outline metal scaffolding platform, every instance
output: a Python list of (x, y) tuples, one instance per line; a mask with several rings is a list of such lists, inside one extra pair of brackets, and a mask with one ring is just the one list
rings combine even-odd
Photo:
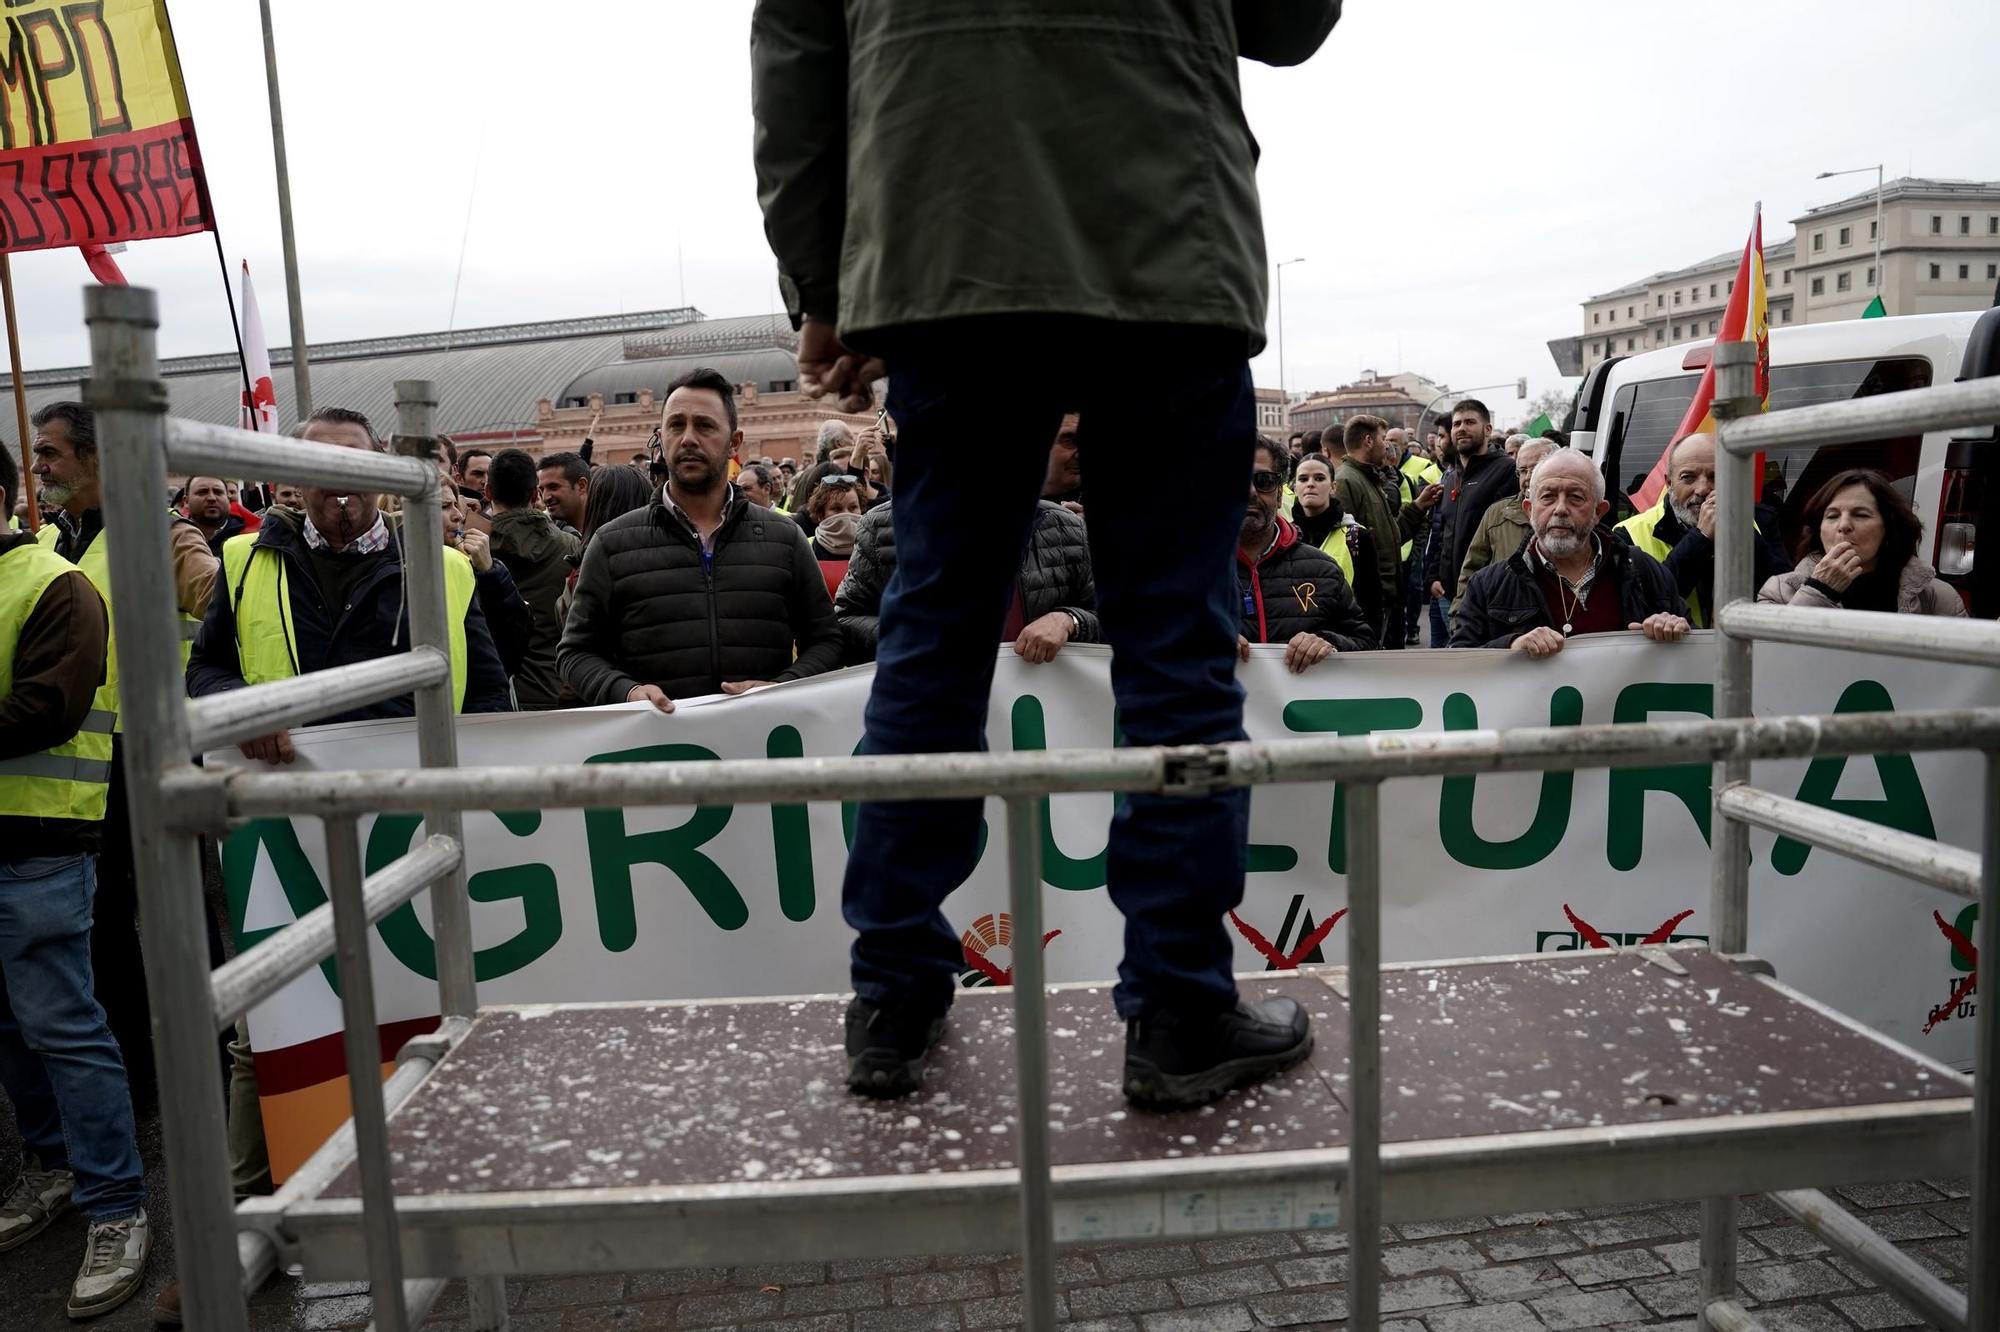
[[(177, 1243), (188, 1326), (242, 1332), (245, 1294), (293, 1255), (319, 1275), (368, 1276), (383, 1332), (418, 1323), (450, 1275), (467, 1275), (472, 1327), (506, 1327), (500, 1274), (1019, 1248), (1026, 1325), (1052, 1328), (1059, 1241), (1336, 1225), (1349, 1235), (1349, 1328), (1377, 1326), (1382, 1220), (1702, 1196), (1701, 1326), (1756, 1328), (1735, 1299), (1735, 1196), (1762, 1190), (1942, 1326), (2000, 1332), (2000, 1005), (1978, 1006), (1971, 1080), (1888, 1041), (1767, 976), (1746, 952), (1748, 832), (1753, 823), (1981, 902), (1976, 950), (2000, 958), (2000, 708), (1755, 719), (1749, 711), (1753, 638), (2000, 664), (2000, 626), (1750, 605), (1751, 454), (1781, 444), (2000, 422), (2000, 380), (1986, 379), (1752, 418), (1751, 347), (1717, 346), (1717, 685), (1713, 721), (1399, 734), (1181, 748), (459, 769), (440, 545), (408, 543), (409, 653), (190, 703), (182, 694), (162, 495), (169, 467), (401, 494), (409, 532), (439, 528), (430, 384), (399, 381), (396, 458), (167, 419), (154, 348), (154, 294), (135, 287), (86, 291), (112, 570), (126, 753)], [(1346, 800), (1347, 966), (1245, 980), (1299, 994), (1317, 1018), (1318, 1052), (1289, 1077), (1171, 1117), (1130, 1110), (1119, 1097), (1119, 1036), (1105, 994), (1045, 985), (1039, 949), (1022, 949), (1011, 990), (963, 995), (927, 1092), (892, 1106), (861, 1105), (840, 1092), (839, 999), (479, 1008), (460, 817), (464, 810), (991, 796), (1005, 799), (1009, 908), (1018, 937), (1040, 936), (1042, 796), (1078, 790), (1186, 795), (1268, 783), (1342, 781)], [(1714, 765), (1709, 951), (1660, 948), (1382, 966), (1382, 784), (1421, 776), (1668, 764)], [(330, 955), (338, 960), (353, 1119), (272, 1197), (231, 1205), (213, 1034)], [(1756, 759), (1971, 749), (1987, 756), (1978, 854), (1749, 787)], [(330, 904), (208, 972), (196, 838), (267, 813), (323, 820)], [(221, 775), (191, 762), (202, 749), (413, 691), (420, 770)], [(1974, 1212), (1968, 1296), (1943, 1285), (1809, 1187), (1959, 1171), (1969, 1159)], [(381, 1083), (369, 927), (430, 888), (442, 1019)], [(402, 858), (364, 877), (358, 818), (385, 809), (421, 809), (427, 835)]]
[[(406, 1270), (413, 1275), (597, 1271), (612, 1266), (715, 1265), (1008, 1249), (1018, 1233), (1013, 1014), (1007, 994), (985, 989), (959, 1001), (922, 1095), (889, 1103), (859, 1101), (843, 1089), (842, 998), (489, 1007), (388, 1123)], [(1383, 967), (1383, 1219), (1406, 1222), (1487, 1212), (1873, 1181), (1959, 1168), (1968, 1145), (1972, 1085), (1963, 1075), (1864, 1030), (1763, 974), (1693, 946), (1411, 964)], [(1312, 1013), (1320, 1037), (1312, 1059), (1280, 1078), (1183, 1115), (1138, 1112), (1121, 1095), (1121, 1029), (1102, 986), (1058, 986), (1049, 991), (1051, 1155), (1056, 1243), (1339, 1227), (1349, 1121), (1345, 969), (1241, 978), (1248, 996), (1291, 995)], [(316, 1279), (367, 1276), (361, 1181), (351, 1162), (272, 1218)]]

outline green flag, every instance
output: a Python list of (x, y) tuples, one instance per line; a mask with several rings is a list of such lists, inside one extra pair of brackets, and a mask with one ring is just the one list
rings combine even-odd
[(1547, 413), (1543, 413), (1522, 428), (1522, 432), (1532, 439), (1541, 437), (1542, 433), (1552, 427), (1552, 422)]
[(1878, 293), (1860, 315), (1864, 319), (1886, 317), (1887, 313), (1882, 297)]

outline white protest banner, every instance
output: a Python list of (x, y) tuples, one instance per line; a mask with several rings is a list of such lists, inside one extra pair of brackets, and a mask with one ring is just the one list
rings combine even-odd
[[(838, 905), (850, 807), (473, 811), (465, 819), (481, 999), (502, 1003), (826, 993), (845, 989), (848, 939)], [(1707, 936), (1709, 769), (1704, 766), (1400, 780), (1384, 787), (1384, 946), (1387, 959), (1448, 958)], [(1671, 646), (1623, 634), (1575, 641), (1546, 662), (1503, 652), (1384, 652), (1340, 656), (1293, 676), (1272, 647), (1241, 667), (1252, 738), (1688, 719), (1709, 714), (1715, 653), (1710, 634)], [(1971, 959), (1952, 936), (1973, 937), (1972, 905), (1803, 845), (1753, 831), (1750, 944), (1791, 984), (1947, 1062), (1970, 1059)], [(464, 765), (847, 755), (855, 750), (873, 669), (864, 667), (733, 698), (686, 701), (670, 716), (639, 706), (462, 718), (458, 737)], [(1233, 931), (1239, 969), (1344, 958), (1345, 933), (1325, 925), (1344, 904), (1343, 799), (1335, 785), (1260, 786), (1253, 796), (1248, 888)], [(1963, 847), (1977, 846), (1979, 757), (1962, 753), (1758, 763), (1756, 785)], [(287, 1172), (346, 1114), (332, 964), (303, 976), (251, 1015), (274, 1167)], [(1926, 662), (1760, 645), (1756, 705), (1760, 716), (1996, 705), (2000, 688), (1992, 673)], [(1110, 978), (1120, 956), (1121, 920), (1103, 890), (1108, 794), (1054, 799), (1044, 853), (1048, 973), (1056, 981)], [(1073, 644), (1051, 664), (1030, 667), (1003, 652), (990, 708), (993, 750), (1108, 746), (1114, 739), (1107, 650)], [(321, 904), (325, 868), (318, 820), (260, 820), (233, 833), (222, 852), (234, 926), (246, 944)], [(423, 896), (379, 924), (373, 952), (386, 1055), (436, 1015), (428, 900)], [(947, 912), (968, 939), (967, 984), (987, 984), (1011, 964), (1002, 837), (995, 835)], [(400, 721), (327, 726), (295, 733), (299, 769), (415, 767), (413, 724)], [(370, 870), (411, 845), (417, 816), (388, 811), (360, 823)], [(1003, 826), (998, 801), (988, 803), (989, 828)]]

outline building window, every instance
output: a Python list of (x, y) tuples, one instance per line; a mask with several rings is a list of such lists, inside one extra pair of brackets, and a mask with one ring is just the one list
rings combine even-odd
[(1626, 345), (1625, 349), (1629, 352), (1635, 350), (1635, 339), (1628, 337), (1626, 340)]
[(1810, 289), (1810, 294), (1814, 296), (1819, 296), (1824, 294), (1824, 277), (1816, 276), (1811, 280)]
[(1942, 215), (1932, 215), (1930, 218), (1930, 234), (1937, 235), (1942, 235)]
[(1836, 291), (1845, 292), (1851, 290), (1851, 272), (1843, 271), (1836, 275)]
[(1675, 341), (1680, 341), (1682, 334), (1682, 330), (1679, 324), (1672, 325), (1671, 335)]
[(2000, 277), (2000, 264), (1995, 264), (1989, 263), (1986, 267), (1986, 279), (1993, 280)]
[(1677, 290), (1673, 293), (1674, 305), (1678, 306), (1682, 304), (1682, 294)]
[(1698, 285), (1690, 288), (1689, 298), (1691, 303), (1698, 302), (1701, 298), (1700, 288)]
[(617, 392), (612, 395), (611, 401), (613, 405), (626, 405), (637, 404), (637, 392)]
[(1788, 305), (1781, 312), (1781, 323), (1787, 323), (1791, 322), (1792, 312)]
[(1971, 218), (1966, 215), (1962, 215), (1959, 220), (1959, 234), (1964, 235), (1971, 235)]
[(1824, 232), (1814, 232), (1812, 239), (1812, 251), (1819, 252), (1824, 250)]
[(1717, 320), (1711, 318), (1708, 322), (1708, 333), (1712, 335), (1717, 332)]
[(1782, 285), (1791, 285), (1792, 281), (1792, 272), (1789, 270), (1785, 270), (1782, 275)]
[(1628, 319), (1634, 317), (1635, 313), (1635, 307), (1628, 305), (1627, 312)]
[(1930, 280), (1939, 280), (1941, 277), (1941, 265), (1937, 263), (1930, 263), (1928, 266), (1928, 276)]
[(1718, 285), (1713, 282), (1709, 284), (1708, 292), (1709, 298), (1714, 299), (1717, 295), (1718, 289)]
[(1592, 317), (1592, 321), (1593, 325), (1598, 325), (1601, 321), (1601, 316), (1600, 312), (1593, 312)]
[(1958, 267), (1958, 277), (1960, 281), (1968, 280), (1970, 275), (1969, 264), (1960, 264)]
[(1725, 294), (1733, 294), (1734, 286), (1734, 282), (1732, 278), (1726, 283)]
[(2000, 235), (2000, 215), (1996, 215), (1988, 217), (1988, 236)]
[(1665, 294), (1658, 294), (1656, 297), (1656, 308), (1665, 308)]
[(1872, 220), (1869, 224), (1869, 236), (1871, 240), (1877, 239), (1878, 233), (1878, 223)]
[(1654, 334), (1655, 346), (1663, 345), (1665, 340), (1665, 334), (1663, 330), (1656, 329)]
[(1877, 269), (1873, 266), (1869, 266), (1866, 271), (1866, 279), (1868, 284), (1872, 287), (1876, 285), (1877, 281)]
[(1843, 226), (1839, 229), (1837, 242), (1842, 248), (1851, 244), (1851, 228)]

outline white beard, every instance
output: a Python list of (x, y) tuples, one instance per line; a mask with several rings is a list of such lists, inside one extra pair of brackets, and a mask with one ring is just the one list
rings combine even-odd
[(1537, 533), (1537, 541), (1544, 554), (1553, 559), (1566, 559), (1588, 549), (1588, 535), (1566, 530), (1549, 530)]
[(1697, 509), (1684, 506), (1669, 495), (1668, 502), (1669, 509), (1685, 528), (1692, 531), (1698, 527), (1698, 513)]

